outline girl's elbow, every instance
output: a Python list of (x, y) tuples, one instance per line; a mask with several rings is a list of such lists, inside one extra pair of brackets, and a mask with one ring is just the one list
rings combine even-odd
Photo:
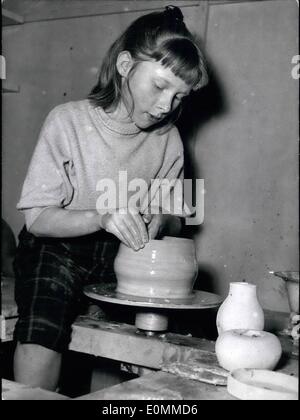
[(46, 236), (46, 231), (45, 233), (41, 227), (41, 224), (36, 221), (35, 221), (29, 225), (27, 223), (26, 225), (27, 231), (33, 235), (38, 237), (42, 236)]
[(27, 225), (26, 227), (28, 232), (35, 236), (41, 236), (38, 230), (38, 229), (35, 228), (34, 223), (33, 224), (29, 226)]

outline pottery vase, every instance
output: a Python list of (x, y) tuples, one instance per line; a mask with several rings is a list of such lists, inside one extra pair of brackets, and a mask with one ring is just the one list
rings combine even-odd
[(229, 289), (229, 294), (220, 307), (217, 313), (217, 317), (216, 321), (218, 333), (220, 334), (225, 331), (233, 329), (246, 329), (263, 330), (264, 326), (264, 313), (257, 298), (256, 285), (245, 282), (231, 282)]
[(280, 341), (274, 334), (264, 331), (245, 329), (231, 329), (220, 334), (216, 341), (215, 348), (216, 355), (220, 366), (229, 371), (241, 368), (248, 368), (273, 370), (279, 362), (282, 353), (282, 349)]
[(117, 285), (116, 292), (122, 294), (149, 298), (182, 299), (191, 297), (198, 270), (195, 250), (194, 241), (190, 239), (171, 237), (165, 237), (160, 240), (150, 240), (140, 251), (135, 251), (123, 244), (121, 244), (114, 263), (114, 269), (117, 279)]

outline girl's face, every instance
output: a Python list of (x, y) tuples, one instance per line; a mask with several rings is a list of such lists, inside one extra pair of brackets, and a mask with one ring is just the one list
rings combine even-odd
[(158, 62), (152, 61), (143, 61), (137, 65), (133, 72), (129, 77), (129, 83), (130, 93), (126, 83), (123, 83), (123, 103), (131, 118), (138, 128), (142, 129), (146, 129), (160, 122), (178, 107), (183, 98), (189, 94), (192, 87), (188, 85), (180, 78), (174, 75), (171, 69), (163, 66)]

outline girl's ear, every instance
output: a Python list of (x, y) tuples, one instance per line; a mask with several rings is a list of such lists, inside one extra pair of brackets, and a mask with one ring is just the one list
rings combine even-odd
[(130, 52), (126, 51), (123, 51), (119, 53), (116, 64), (117, 69), (119, 73), (122, 77), (127, 77), (128, 74), (133, 64), (133, 60), (131, 55)]

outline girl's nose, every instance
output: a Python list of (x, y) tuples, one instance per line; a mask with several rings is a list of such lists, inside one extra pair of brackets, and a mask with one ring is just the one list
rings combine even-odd
[(164, 101), (159, 103), (158, 105), (158, 109), (164, 113), (166, 113), (170, 112), (171, 106), (171, 100), (164, 100)]
[(172, 108), (173, 94), (170, 92), (165, 91), (165, 92), (162, 93), (158, 99), (157, 103), (157, 107), (161, 113), (165, 114), (169, 113)]

